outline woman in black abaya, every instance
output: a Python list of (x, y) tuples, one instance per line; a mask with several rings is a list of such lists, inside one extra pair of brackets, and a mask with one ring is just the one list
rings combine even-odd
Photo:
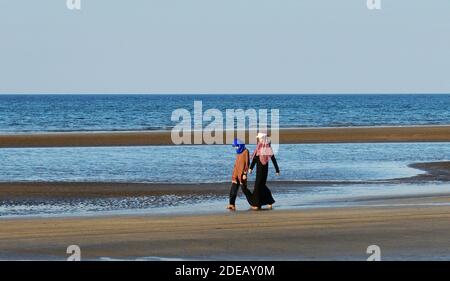
[(275, 168), (277, 177), (279, 175), (280, 171), (275, 157), (268, 138), (266, 134), (259, 133), (257, 138), (258, 140), (257, 147), (254, 152), (252, 158), (252, 162), (250, 166), (249, 173), (251, 173), (255, 165), (257, 166), (256, 171), (256, 177), (253, 194), (247, 189), (243, 190), (252, 209), (259, 209), (266, 204), (271, 209), (275, 201), (270, 190), (269, 189), (266, 184), (268, 173), (269, 159), (271, 160)]

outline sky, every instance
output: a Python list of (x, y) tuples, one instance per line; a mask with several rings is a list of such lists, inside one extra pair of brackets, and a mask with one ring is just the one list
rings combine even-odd
[(381, 10), (368, 10), (365, 0), (87, 0), (81, 0), (81, 10), (68, 10), (65, 0), (0, 0), (0, 94), (65, 93), (250, 93), (450, 93), (450, 0), (381, 0)]

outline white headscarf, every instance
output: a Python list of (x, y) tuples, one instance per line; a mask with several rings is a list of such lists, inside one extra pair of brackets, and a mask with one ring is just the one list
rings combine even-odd
[(266, 133), (258, 133), (257, 138), (259, 141), (255, 150), (253, 153), (252, 158), (256, 157), (254, 156), (259, 156), (260, 160), (263, 165), (266, 165), (269, 160), (274, 153), (271, 147), (270, 140)]

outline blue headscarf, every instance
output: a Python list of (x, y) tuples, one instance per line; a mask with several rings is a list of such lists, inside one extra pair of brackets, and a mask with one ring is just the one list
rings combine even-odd
[(245, 151), (246, 148), (244, 143), (243, 143), (239, 140), (238, 139), (234, 139), (233, 145), (231, 146), (236, 147), (237, 147), (236, 152), (238, 154), (240, 154)]

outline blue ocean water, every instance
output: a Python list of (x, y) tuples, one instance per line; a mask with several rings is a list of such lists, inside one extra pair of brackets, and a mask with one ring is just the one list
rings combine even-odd
[(173, 109), (184, 108), (193, 112), (194, 101), (203, 101), (203, 110), (214, 108), (225, 113), (225, 109), (280, 109), (280, 127), (321, 127), (354, 126), (409, 125), (440, 124), (450, 124), (450, 95), (0, 95), (0, 133), (51, 131), (103, 131), (126, 130), (155, 130), (168, 129), (177, 124), (170, 119)]
[[(173, 109), (184, 108), (192, 112), (194, 101), (203, 101), (203, 110), (215, 108), (225, 113), (225, 109), (279, 109), (281, 127), (316, 127), (404, 125), (437, 125), (450, 124), (450, 95), (101, 95), (0, 95), (0, 133), (71, 131), (164, 130), (176, 125), (170, 119)], [(323, 184), (311, 186), (285, 193), (274, 192), (279, 208), (290, 208), (317, 206), (337, 206), (344, 201), (358, 203), (360, 197), (390, 196), (450, 192), (448, 184), (444, 182), (409, 184), (401, 184), (389, 182), (360, 183), (364, 181), (383, 180), (413, 176), (422, 172), (407, 166), (414, 162), (450, 161), (450, 146), (446, 143), (363, 143), (359, 144), (281, 144), (277, 157), (281, 170), (281, 177), (275, 177), (272, 166), (268, 180), (295, 181), (352, 181), (352, 184)], [(0, 182), (117, 182), (182, 183), (229, 182), (235, 155), (233, 148), (227, 145), (210, 146), (89, 147), (67, 148), (0, 148)], [(227, 201), (224, 196), (180, 196), (172, 195), (124, 198), (48, 200), (36, 201), (0, 201), (0, 217), (8, 216), (53, 215), (115, 213), (140, 213), (209, 211), (220, 208)], [(248, 207), (244, 201), (238, 200), (239, 209), (244, 209)]]
[[(216, 145), (214, 146), (159, 146), (137, 147), (91, 147), (69, 148), (12, 148), (0, 149), (0, 182), (16, 181), (57, 181), (124, 182), (183, 183), (230, 182), (235, 154), (233, 147), (226, 145)], [(270, 169), (269, 180), (307, 181), (362, 181), (408, 177), (422, 172), (408, 167), (410, 163), (450, 160), (450, 146), (446, 143), (362, 143), (360, 144), (286, 144), (280, 146), (277, 158), (281, 171), (280, 177), (275, 177), (273, 167)]]

